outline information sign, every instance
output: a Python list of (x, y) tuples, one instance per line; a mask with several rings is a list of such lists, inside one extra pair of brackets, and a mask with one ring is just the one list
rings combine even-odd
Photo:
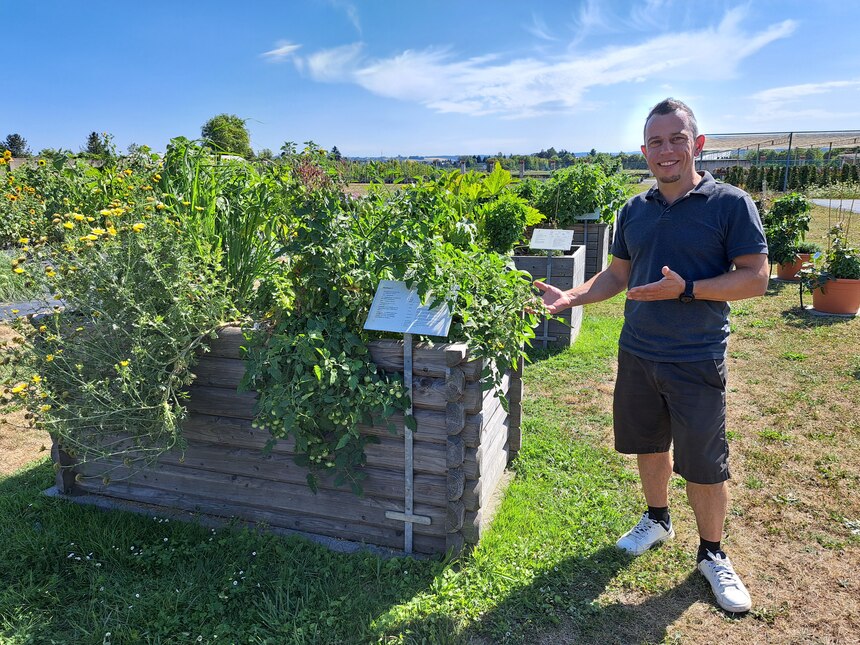
[(421, 304), (419, 295), (415, 289), (409, 289), (404, 282), (387, 280), (382, 280), (378, 286), (364, 328), (370, 330), (409, 334), (447, 337), (452, 319), (447, 305), (443, 304), (433, 309)]
[(573, 230), (553, 229), (534, 229), (529, 248), (541, 250), (554, 250), (569, 251), (572, 245), (573, 234)]

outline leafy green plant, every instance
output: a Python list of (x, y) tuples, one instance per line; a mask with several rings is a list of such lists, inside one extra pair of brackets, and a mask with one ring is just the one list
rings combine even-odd
[(607, 174), (601, 165), (580, 163), (555, 172), (544, 184), (534, 204), (547, 218), (550, 223), (561, 228), (575, 225), (577, 216), (598, 212), (602, 223), (610, 223), (614, 221), (618, 208), (624, 203), (625, 197), (623, 176), (619, 173)]
[(507, 193), (486, 205), (482, 210), (482, 231), (489, 249), (501, 253), (507, 253), (521, 240), (527, 226), (533, 226), (545, 218), (541, 213), (532, 207), (522, 198), (511, 193)]
[(798, 252), (798, 246), (804, 239), (805, 235), (809, 230), (809, 226), (811, 206), (804, 196), (795, 191), (775, 200), (764, 218), (764, 225), (768, 243), (769, 255), (770, 260), (779, 264), (785, 264), (793, 262)]
[(825, 252), (817, 254), (812, 268), (805, 269), (802, 274), (805, 283), (812, 290), (824, 287), (829, 280), (842, 279), (860, 280), (860, 249), (850, 245), (847, 236), (845, 223), (840, 222), (829, 230), (830, 247)]

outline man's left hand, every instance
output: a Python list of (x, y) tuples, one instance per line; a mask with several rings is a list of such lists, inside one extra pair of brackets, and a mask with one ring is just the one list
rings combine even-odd
[(677, 299), (684, 291), (685, 287), (685, 280), (680, 275), (673, 271), (666, 265), (662, 269), (663, 278), (661, 280), (632, 288), (627, 291), (627, 298), (631, 300), (642, 301), (649, 301)]

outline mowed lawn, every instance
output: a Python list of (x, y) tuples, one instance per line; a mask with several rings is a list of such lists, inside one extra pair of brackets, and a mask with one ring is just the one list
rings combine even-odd
[[(730, 348), (729, 423), (733, 481), (725, 546), (751, 591), (755, 608), (745, 616), (733, 617), (716, 608), (707, 585), (694, 568), (697, 536), (680, 478), (672, 479), (671, 497), (677, 540), (634, 560), (614, 550), (615, 538), (635, 522), (643, 507), (633, 460), (611, 450), (611, 399), (617, 338), (622, 322), (623, 297), (587, 308), (582, 334), (572, 349), (556, 354), (537, 353), (525, 373), (523, 448), (511, 468), (514, 474), (488, 537), (470, 554), (455, 561), (335, 553), (302, 539), (227, 527), (219, 528), (87, 508), (40, 494), (53, 483), (53, 470), (44, 459), (0, 479), (0, 642), (7, 643), (583, 643), (852, 643), (860, 633), (860, 498), (860, 319), (816, 317), (800, 308), (798, 286), (773, 282), (766, 296), (735, 304)], [(31, 440), (35, 459), (43, 440), (13, 415), (0, 428), (5, 441)], [(836, 214), (816, 206), (810, 239), (818, 241)]]

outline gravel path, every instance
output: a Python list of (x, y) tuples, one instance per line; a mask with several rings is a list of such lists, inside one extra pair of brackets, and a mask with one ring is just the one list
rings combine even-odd
[(860, 199), (812, 199), (811, 201), (815, 204), (826, 208), (828, 207), (835, 211), (835, 210), (852, 211), (856, 213), (860, 213)]

